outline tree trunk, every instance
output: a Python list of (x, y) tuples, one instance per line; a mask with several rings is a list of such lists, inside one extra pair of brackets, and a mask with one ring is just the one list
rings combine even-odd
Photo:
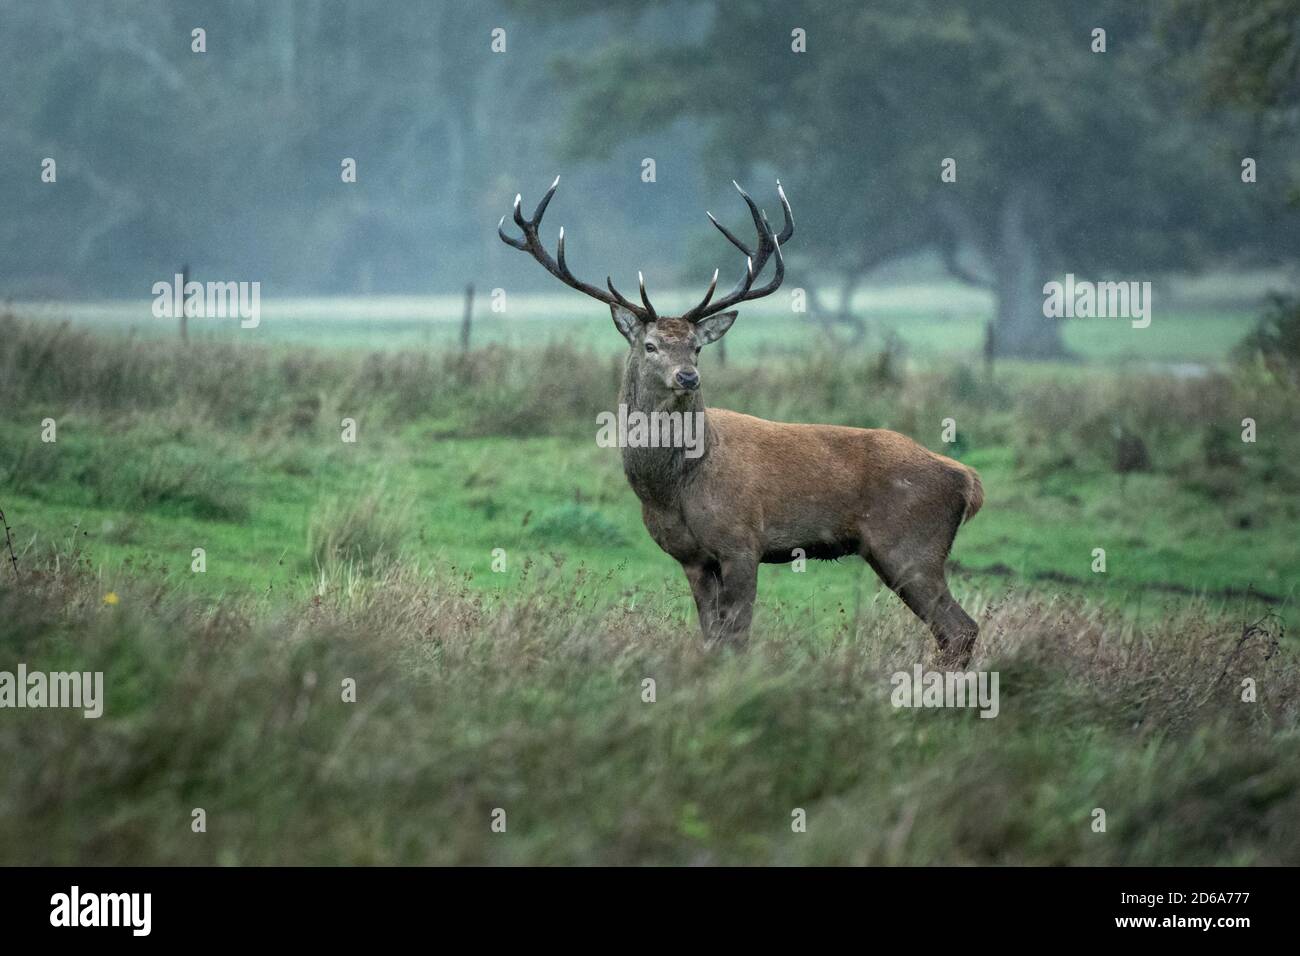
[(1003, 207), (998, 227), (994, 290), (997, 314), (992, 328), (991, 352), (999, 357), (1054, 359), (1069, 357), (1061, 337), (1061, 319), (1044, 317), (1042, 288), (1045, 280), (1041, 241), (1033, 235), (1032, 220), (1042, 205), (1030, 203), (1030, 191), (1024, 187), (1016, 187)]

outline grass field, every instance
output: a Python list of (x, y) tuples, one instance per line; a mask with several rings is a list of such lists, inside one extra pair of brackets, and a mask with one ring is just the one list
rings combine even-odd
[[(1123, 321), (1074, 322), (1064, 328), (1067, 345), (1085, 358), (1138, 364), (1218, 362), (1252, 323), (1268, 290), (1292, 284), (1284, 273), (1261, 272), (1186, 278), (1159, 284), (1154, 293), (1158, 310), (1150, 328), (1131, 331)], [(238, 320), (193, 320), (189, 335), (203, 341), (298, 344), (369, 350), (459, 347), (464, 301), (460, 295), (264, 299), (256, 331), (242, 330)], [(993, 303), (988, 292), (934, 276), (925, 281), (896, 281), (863, 289), (854, 296), (853, 309), (869, 323), (868, 347), (879, 348), (887, 336), (895, 336), (911, 356), (924, 359), (978, 356)], [(602, 307), (577, 304), (568, 295), (513, 293), (498, 301), (487, 287), (478, 289), (472, 339), (475, 347), (498, 345), (527, 349), (561, 341), (613, 356), (622, 350), (622, 339), (608, 334), (608, 319)], [(18, 303), (14, 312), (48, 322), (71, 321), (75, 326), (166, 342), (177, 334), (176, 322), (152, 317), (150, 298), (127, 301)], [(818, 334), (810, 329), (806, 337), (790, 337), (791, 323), (804, 326), (784, 300), (759, 301), (747, 306), (743, 336), (728, 337), (729, 355), (738, 360), (787, 357), (816, 345)], [(698, 298), (699, 290), (655, 292), (665, 310), (690, 307)]]
[[(859, 560), (763, 568), (753, 646), (741, 652), (702, 649), (681, 570), (648, 539), (615, 451), (595, 446), (595, 415), (615, 404), (620, 342), (606, 321), (479, 323), (469, 356), (418, 343), (411, 329), (366, 352), (360, 335), (303, 324), (296, 334), (175, 339), (0, 318), (0, 499), (20, 554), (21, 578), (0, 567), (0, 667), (104, 669), (109, 711), (97, 722), (57, 712), (8, 712), (0, 723), (2, 862), (1300, 862), (1294, 587), (1300, 571), (1300, 440), (1293, 428), (1300, 402), (1221, 357), (1248, 327), (1248, 315), (1189, 309), (1145, 330), (1077, 324), (1068, 337), (1083, 361), (1058, 367), (964, 363), (980, 339), (979, 305), (929, 322), (898, 312), (906, 354), (829, 352), (815, 340), (777, 351), (779, 318), (760, 315), (731, 334), (728, 367), (703, 366), (709, 402), (775, 418), (895, 428), (980, 470), (987, 504), (957, 538), (953, 590), (984, 627), (975, 667), (1000, 671), (1004, 699), (998, 719), (890, 707), (888, 674), (929, 659), (930, 638)], [(1136, 436), (1150, 467), (1122, 474), (1116, 459)], [(191, 808), (208, 811), (209, 833), (190, 832)], [(509, 812), (507, 835), (487, 827), (495, 807)], [(793, 808), (809, 811), (808, 833), (790, 832)], [(1104, 835), (1089, 828), (1097, 806), (1114, 822)], [(1259, 701), (1240, 701), (1242, 678), (1258, 681)], [(339, 700), (343, 677), (357, 680), (357, 703)], [(1258, 442), (1240, 441), (1244, 417), (1257, 421)], [(642, 703), (643, 679), (657, 681), (658, 701)], [(1093, 573), (1094, 548), (1106, 549), (1106, 573)], [(957, 442), (939, 437), (947, 417), (957, 421)], [(44, 419), (54, 419), (58, 441), (41, 441)], [(342, 441), (343, 419), (356, 421), (356, 442)]]

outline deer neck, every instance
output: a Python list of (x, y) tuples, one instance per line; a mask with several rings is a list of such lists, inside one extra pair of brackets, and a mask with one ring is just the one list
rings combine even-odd
[(639, 387), (639, 377), (634, 363), (630, 357), (624, 371), (619, 400), (631, 420), (633, 413), (639, 413), (652, 423), (670, 421), (661, 416), (678, 414), (683, 434), (693, 440), (688, 445), (674, 443), (667, 446), (651, 447), (629, 443), (622, 448), (624, 471), (634, 491), (643, 502), (668, 506), (679, 497), (682, 487), (707, 459), (713, 440), (703, 396), (698, 390), (680, 399), (671, 393), (665, 398), (659, 389), (652, 393)]

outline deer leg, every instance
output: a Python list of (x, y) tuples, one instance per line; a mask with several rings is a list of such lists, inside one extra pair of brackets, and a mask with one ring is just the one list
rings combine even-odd
[(920, 584), (904, 585), (899, 594), (912, 611), (929, 626), (940, 647), (942, 661), (947, 665), (964, 670), (969, 664), (978, 635), (978, 625), (952, 596), (942, 575), (938, 579)]
[(943, 663), (964, 669), (969, 663), (978, 635), (979, 628), (950, 593), (942, 567), (916, 566), (900, 566), (868, 557), (868, 561), (887, 586), (897, 593), (909, 609), (929, 627), (939, 646)]
[(756, 559), (745, 557), (725, 559), (721, 562), (721, 600), (716, 637), (739, 643), (748, 637), (752, 616), (753, 605), (756, 597), (758, 563)]
[(706, 563), (697, 565), (682, 565), (690, 585), (697, 609), (701, 630), (706, 640), (710, 640), (717, 636), (718, 628), (718, 620), (721, 608), (721, 571), (718, 563)]

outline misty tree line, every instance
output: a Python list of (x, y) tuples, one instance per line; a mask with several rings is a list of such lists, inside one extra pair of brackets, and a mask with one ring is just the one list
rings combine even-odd
[[(269, 293), (452, 291), (506, 258), (493, 230), (515, 191), (556, 173), (555, 142), (564, 136), (564, 99), (547, 66), (552, 56), (599, 42), (601, 24), (532, 23), (494, 0), (471, 3), (361, 4), (344, 0), (202, 4), (156, 0), (41, 0), (8, 8), (0, 35), (0, 226), (6, 255), (0, 260), (0, 296), (25, 297), (145, 294), (151, 282), (189, 263), (196, 278), (259, 279)], [(623, 233), (640, 210), (612, 201), (637, 174), (588, 167), (572, 178), (578, 195), (595, 199), (583, 213), (607, 231), (588, 236), (592, 242)], [(663, 148), (686, 153), (691, 141), (684, 131), (665, 139)], [(491, 29), (507, 30), (507, 53), (490, 52)], [(41, 162), (55, 158), (57, 183), (42, 183)], [(193, 28), (205, 30), (206, 53), (191, 52)], [(343, 159), (356, 160), (356, 183), (342, 182)]]
[[(453, 291), (468, 282), (538, 288), (541, 280), (507, 259), (493, 229), (517, 190), (536, 197), (557, 171), (566, 175), (558, 221), (571, 225), (570, 256), (593, 272), (644, 269), (661, 284), (698, 285), (722, 259), (702, 209), (727, 214), (729, 181), (739, 177), (763, 203), (778, 175), (788, 188), (800, 227), (787, 258), (825, 317), (853, 318), (832, 291), (867, 282), (880, 265), (924, 255), (961, 280), (990, 289), (996, 305), (994, 344), (998, 352), (1045, 356), (1059, 351), (1059, 325), (1041, 321), (1042, 281), (1065, 272), (1127, 281), (1158, 273), (1286, 262), (1298, 246), (1294, 207), (1297, 0), (1105, 0), (1081, 4), (958, 0), (497, 0), (368, 6), (339, 0), (222, 4), (49, 0), (8, 9), (0, 36), (0, 177), (4, 208), (0, 293), (46, 295), (133, 294), (186, 261), (202, 276), (259, 279), (275, 293)], [(58, 158), (58, 187), (39, 183), (39, 161)], [(190, 52), (192, 27), (205, 27), (208, 53)], [(340, 182), (342, 158), (357, 159), (357, 183)], [(657, 183), (642, 182), (642, 157), (658, 159)], [(1253, 159), (1258, 182), (1243, 182), (1244, 159)], [(496, 28), (505, 30), (503, 53), (491, 50)]]
[[(799, 187), (802, 236), (819, 264), (859, 283), (883, 263), (926, 251), (939, 256), (949, 275), (992, 291), (996, 312), (991, 345), (998, 353), (1040, 356), (1060, 353), (1060, 324), (1042, 321), (1043, 278), (1068, 272), (1119, 279), (1149, 278), (1153, 273), (1287, 261), (1297, 247), (1297, 216), (1286, 200), (1297, 178), (1295, 112), (1300, 4), (1293, 0), (1172, 0), (1140, 5), (1118, 0), (1072, 3), (888, 0), (856, 5), (827, 0), (712, 0), (713, 15), (704, 37), (680, 36), (662, 47), (626, 40), (566, 63), (577, 97), (574, 114), (601, 118), (600, 134), (574, 143), (582, 155), (600, 156), (609, 144), (687, 117), (707, 132), (708, 153), (726, 167), (780, 170)], [(682, 7), (666, 0), (518, 0), (518, 6), (584, 17), (595, 8)], [(951, 176), (944, 182), (940, 167), (951, 158)], [(803, 33), (807, 52), (794, 54)]]

